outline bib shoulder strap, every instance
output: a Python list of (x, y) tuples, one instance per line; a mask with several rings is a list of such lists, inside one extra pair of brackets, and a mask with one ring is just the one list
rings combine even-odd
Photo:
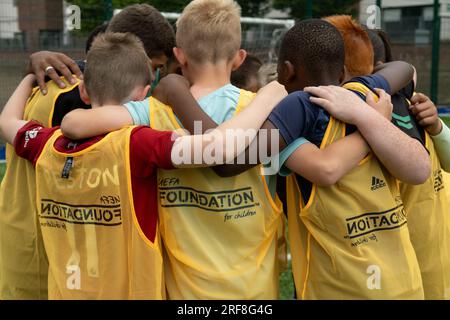
[(375, 94), (375, 101), (377, 102), (379, 98), (377, 94), (372, 89), (361, 83), (357, 82), (349, 82), (345, 84), (344, 85), (343, 87), (349, 90), (355, 91), (360, 93), (364, 95), (365, 97), (370, 92), (374, 94)]
[(321, 144), (320, 149), (323, 149), (340, 139), (344, 137), (345, 137), (346, 131), (346, 124), (343, 122), (336, 119), (332, 117), (331, 116)]
[(243, 109), (247, 107), (254, 98), (256, 95), (255, 93), (242, 89), (241, 88), (239, 98), (235, 113), (235, 115), (239, 114)]
[(175, 115), (171, 107), (165, 104), (153, 97), (149, 97), (149, 104), (150, 126), (155, 129), (159, 129), (157, 125), (161, 122), (161, 118), (166, 118), (166, 122), (168, 120), (175, 129), (180, 129), (181, 127), (177, 120)]
[[(40, 93), (38, 87), (34, 88), (31, 96), (27, 103), (24, 114), (24, 119), (29, 120), (32, 118), (40, 118), (38, 119), (34, 119), (44, 123), (47, 127), (52, 127), (52, 120), (54, 112), (56, 102), (60, 95), (71, 91), (79, 85), (79, 81), (74, 84), (70, 84), (64, 77), (60, 77), (62, 81), (66, 84), (66, 88), (62, 89), (53, 81), (49, 81), (47, 84), (47, 93), (45, 96)], [(47, 108), (41, 110), (35, 109), (41, 116), (31, 114), (35, 108), (42, 108), (43, 105), (50, 106), (49, 113)]]

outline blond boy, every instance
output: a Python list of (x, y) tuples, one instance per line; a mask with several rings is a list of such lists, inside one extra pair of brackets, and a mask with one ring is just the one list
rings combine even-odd
[[(210, 169), (177, 170), (172, 172), (160, 170), (158, 174), (159, 180), (159, 208), (161, 233), (165, 250), (165, 272), (168, 297), (174, 299), (278, 299), (278, 275), (276, 261), (277, 230), (280, 223), (280, 208), (271, 195), (259, 169), (255, 168), (234, 178), (220, 178)], [(241, 41), (240, 8), (233, 0), (194, 0), (184, 10), (177, 24), (177, 47), (174, 52), (181, 65), (183, 74), (192, 83), (191, 92), (207, 115), (219, 124), (229, 119), (244, 108), (252, 99), (254, 95), (230, 84), (231, 71), (240, 66), (247, 54), (240, 49)], [(97, 135), (128, 124), (146, 124), (158, 130), (172, 130), (181, 127), (171, 109), (151, 97), (143, 102), (135, 102), (125, 105), (126, 109), (114, 107), (96, 111), (77, 110), (64, 119), (62, 128), (66, 135), (76, 139)], [(174, 109), (175, 113), (182, 119), (183, 110)], [(113, 111), (114, 119), (107, 123)]]

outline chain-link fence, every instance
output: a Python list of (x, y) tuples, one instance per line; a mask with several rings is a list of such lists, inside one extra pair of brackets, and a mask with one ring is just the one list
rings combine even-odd
[[(0, 0), (0, 110), (20, 80), (26, 67), (29, 55), (33, 52), (44, 50), (48, 50), (64, 52), (75, 59), (80, 59), (84, 57), (85, 43), (90, 31), (82, 25), (78, 29), (77, 20), (83, 17), (83, 12), (77, 12), (65, 0)], [(91, 11), (100, 12), (104, 11), (103, 5), (95, 4), (90, 6)]]
[[(98, 25), (106, 21), (121, 9), (109, 6), (113, 1), (86, 1), (74, 0), (70, 1), (56, 0), (0, 0), (0, 111), (19, 82), (27, 66), (29, 56), (33, 51), (48, 50), (62, 52), (75, 59), (83, 59), (85, 55), (85, 48), (87, 39), (91, 31)], [(260, 58), (264, 62), (275, 62), (277, 50), (282, 36), (293, 24), (293, 20), (279, 20), (247, 18), (243, 18), (242, 26), (243, 32), (243, 47)], [(163, 13), (174, 26), (178, 15), (174, 13)], [(0, 150), (2, 144), (0, 140)]]
[[(30, 53), (41, 50), (48, 50), (64, 52), (75, 59), (80, 59), (84, 57), (85, 43), (91, 30), (106, 20), (110, 11), (117, 13), (120, 8), (107, 8), (104, 1), (98, 1), (98, 4), (80, 4), (80, 12), (69, 2), (58, 0), (0, 0), (0, 109), (4, 104), (22, 76)], [(284, 32), (294, 24), (293, 20), (281, 21), (266, 19), (243, 18), (243, 47), (266, 62), (272, 62), (276, 60), (277, 47)], [(178, 15), (173, 13), (163, 13), (174, 26)]]
[[(288, 30), (294, 25), (295, 21), (290, 19), (283, 20), (277, 19), (268, 19), (243, 17), (241, 20), (242, 34), (242, 47), (252, 54), (259, 57), (264, 63), (277, 63), (277, 56), (282, 37), (286, 32)], [(163, 14), (172, 24), (176, 29), (176, 22), (180, 15), (177, 13), (163, 13)]]
[[(413, 2), (402, 0), (384, 0), (380, 1), (370, 0), (362, 0), (360, 6), (360, 19), (362, 23), (367, 24), (373, 11), (370, 7), (377, 4), (381, 4), (381, 28), (389, 34), (392, 45), (394, 59), (407, 61), (415, 66), (418, 74), (418, 83), (417, 90), (433, 97), (436, 103), (445, 108), (450, 107), (450, 91), (448, 85), (450, 81), (450, 0), (426, 0)], [(433, 62), (435, 58), (435, 69), (433, 73)]]

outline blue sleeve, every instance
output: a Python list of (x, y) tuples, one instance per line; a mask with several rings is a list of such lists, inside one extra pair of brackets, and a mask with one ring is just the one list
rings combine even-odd
[(360, 83), (364, 85), (372, 90), (377, 89), (382, 89), (388, 93), (388, 94), (392, 94), (390, 86), (387, 80), (382, 76), (378, 74), (373, 75), (361, 77), (356, 77), (349, 81), (350, 82), (356, 82)]
[(150, 126), (149, 102), (149, 99), (146, 99), (142, 101), (136, 101), (130, 102), (125, 104), (125, 108), (127, 109), (131, 116), (135, 125), (141, 125)]
[(299, 137), (304, 137), (308, 138), (308, 134), (310, 134), (315, 126), (318, 115), (318, 108), (311, 103), (309, 99), (310, 95), (304, 92), (297, 91), (291, 94), (279, 103), (269, 116), (269, 120), (275, 127), (279, 129), (280, 133), (288, 146)]
[(279, 154), (279, 174), (282, 176), (288, 176), (292, 173), (288, 167), (284, 166), (284, 165), (291, 155), (301, 146), (307, 143), (309, 143), (309, 141), (304, 138), (299, 138), (292, 143)]
[(272, 157), (270, 162), (264, 165), (265, 170), (271, 170), (266, 172), (266, 176), (274, 175), (278, 173), (283, 176), (288, 176), (291, 172), (283, 166), (288, 159), (298, 148), (304, 144), (309, 143), (309, 141), (302, 137), (297, 139), (280, 153)]

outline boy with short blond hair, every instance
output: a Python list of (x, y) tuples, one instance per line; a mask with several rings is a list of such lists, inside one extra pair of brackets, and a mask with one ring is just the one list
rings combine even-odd
[[(161, 232), (165, 250), (165, 272), (168, 297), (174, 299), (278, 299), (278, 275), (276, 263), (277, 232), (280, 222), (280, 205), (272, 197), (258, 167), (237, 177), (221, 179), (210, 169), (177, 170), (172, 172), (160, 170), (158, 175), (159, 179)], [(241, 38), (240, 11), (238, 4), (231, 0), (194, 0), (184, 10), (178, 22), (177, 35), (177, 47), (174, 52), (180, 64), (184, 75), (191, 83), (191, 92), (207, 115), (219, 124), (231, 118), (246, 107), (253, 98), (254, 94), (240, 89), (230, 84), (231, 72), (240, 66), (247, 54), (240, 47)], [(152, 98), (146, 101), (127, 104), (121, 111), (115, 110), (114, 129), (119, 118), (123, 124), (149, 124), (153, 129), (172, 130), (181, 127), (171, 109)], [(113, 111), (103, 107), (100, 114), (78, 110), (67, 116), (62, 125), (63, 131), (70, 136), (78, 139), (111, 131), (111, 124), (104, 118)], [(89, 126), (87, 119), (96, 124)]]
[[(232, 60), (241, 47), (241, 38), (240, 7), (236, 2), (229, 0), (199, 0), (193, 2), (184, 9), (182, 14), (177, 22), (177, 30), (176, 37), (177, 47), (182, 49), (192, 62), (199, 63), (216, 63), (222, 60), (227, 61)], [(197, 37), (201, 34), (201, 42)]]

